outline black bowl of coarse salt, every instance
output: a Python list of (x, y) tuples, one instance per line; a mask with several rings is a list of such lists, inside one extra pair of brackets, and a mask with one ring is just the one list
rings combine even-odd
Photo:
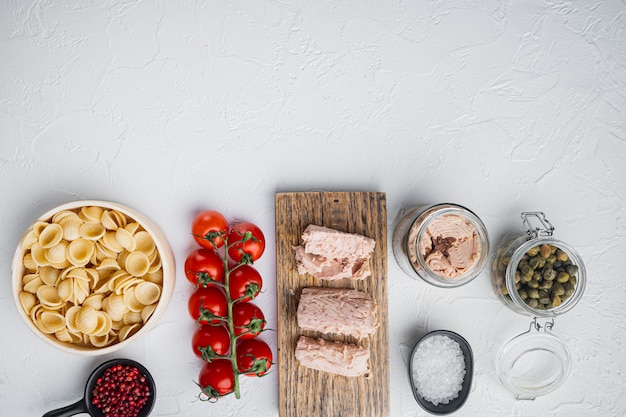
[(426, 411), (432, 414), (441, 415), (449, 414), (458, 410), (466, 401), (470, 390), (473, 376), (473, 356), (471, 348), (467, 341), (461, 336), (451, 331), (443, 330), (436, 330), (428, 333), (419, 339), (415, 345), (411, 354), (409, 365), (409, 377), (414, 396), (419, 405)]

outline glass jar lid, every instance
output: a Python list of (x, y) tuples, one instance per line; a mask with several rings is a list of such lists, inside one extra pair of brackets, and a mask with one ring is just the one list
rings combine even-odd
[(513, 338), (502, 347), (497, 356), (497, 374), (503, 385), (519, 399), (531, 399), (552, 392), (564, 383), (569, 373), (571, 365), (571, 358), (564, 342), (550, 332), (553, 325), (553, 321), (540, 325), (536, 319), (531, 324), (530, 330)]

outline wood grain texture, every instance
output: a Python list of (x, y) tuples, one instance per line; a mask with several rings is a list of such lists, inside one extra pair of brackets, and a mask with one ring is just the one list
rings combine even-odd
[[(387, 234), (386, 194), (377, 192), (297, 192), (277, 194), (275, 199), (276, 215), (276, 230), (278, 333), (279, 410), (280, 417), (387, 417), (390, 411), (389, 394), (389, 353), (388, 349)], [(321, 335), (303, 331), (297, 326), (296, 313), (301, 289), (308, 286), (357, 288), (370, 294), (378, 304), (381, 324), (376, 333), (360, 342), (361, 346), (369, 346), (371, 371), (368, 378), (362, 377), (352, 378), (320, 372), (299, 365), (294, 354), (296, 343), (300, 335), (317, 337)], [(376, 244), (371, 260), (372, 276), (360, 281), (346, 279), (330, 282), (319, 280), (310, 276), (300, 276), (297, 272), (293, 246), (300, 244), (303, 231), (310, 223), (346, 232), (362, 234), (375, 240)], [(325, 339), (359, 343), (356, 339), (332, 335), (323, 335)]]

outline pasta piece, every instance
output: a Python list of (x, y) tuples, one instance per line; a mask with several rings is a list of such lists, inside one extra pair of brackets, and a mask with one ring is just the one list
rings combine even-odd
[(24, 251), (31, 249), (31, 248), (34, 243), (38, 243), (38, 237), (35, 233), (34, 230), (30, 230), (25, 236), (21, 244), (21, 249)]
[(85, 306), (89, 306), (95, 309), (96, 310), (102, 310), (103, 305), (104, 295), (102, 294), (91, 294), (83, 301), (82, 305)]
[(99, 273), (102, 271), (109, 270), (119, 271), (121, 268), (116, 259), (112, 258), (104, 258), (96, 268), (96, 269)]
[(33, 232), (38, 239), (42, 232), (48, 225), (50, 223), (43, 221), (38, 221), (34, 223), (33, 228)]
[(136, 248), (136, 243), (131, 233), (125, 229), (121, 228), (118, 228), (115, 235), (116, 239), (120, 246), (122, 246), (125, 250), (129, 252), (133, 252)]
[(121, 213), (115, 210), (108, 210), (103, 212), (101, 219), (102, 224), (109, 230), (116, 230), (121, 227), (125, 227), (127, 221), (125, 216)]
[(120, 329), (118, 336), (119, 342), (123, 341), (129, 337), (140, 328), (140, 324), (136, 323), (138, 324), (127, 325)]
[(116, 232), (112, 231), (106, 231), (100, 241), (101, 245), (105, 248), (113, 252), (117, 255), (119, 253), (124, 249), (117, 240), (116, 236)]
[(34, 294), (36, 294), (37, 290), (40, 286), (44, 285), (43, 282), (38, 274), (37, 274), (33, 276), (33, 278), (28, 280), (28, 282), (24, 283), (23, 288), (24, 291)]
[(151, 316), (155, 310), (157, 305), (157, 303), (155, 303), (144, 307), (140, 313), (143, 323), (147, 322), (147, 321)]
[(54, 286), (56, 286), (60, 279), (61, 275), (61, 271), (57, 269), (50, 266), (44, 266), (39, 268), (39, 274), (44, 284)]
[(68, 244), (66, 241), (60, 241), (55, 245), (51, 247), (44, 249), (44, 255), (50, 265), (56, 268), (61, 269), (67, 268), (70, 264), (66, 256)]
[(79, 238), (72, 241), (69, 245), (67, 251), (67, 258), (69, 262), (73, 265), (78, 266), (85, 266), (89, 262), (94, 251), (94, 243), (91, 241), (83, 238)]
[(135, 287), (130, 287), (124, 292), (123, 297), (124, 304), (127, 306), (130, 311), (139, 313), (143, 309), (144, 305), (136, 298), (135, 291)]
[(38, 265), (34, 262), (32, 255), (33, 254), (29, 252), (24, 255), (23, 260), (23, 265), (26, 271), (28, 272), (32, 272), (37, 270), (38, 269)]
[(143, 320), (140, 312), (128, 311), (130, 312), (125, 313), (123, 319), (124, 324), (126, 325), (139, 323), (143, 323)]
[(32, 260), (36, 267), (40, 267), (47, 266), (51, 263), (49, 261), (45, 255), (45, 251), (38, 242), (37, 242), (32, 245), (30, 255), (31, 253)]
[(98, 316), (97, 311), (92, 308), (93, 307), (85, 306), (80, 308), (76, 314), (74, 318), (74, 324), (77, 330), (84, 334), (91, 334), (97, 328), (98, 324)]
[(80, 226), (79, 231), (80, 237), (92, 241), (96, 241), (103, 237), (107, 229), (100, 223), (85, 223)]
[(53, 247), (58, 244), (62, 240), (63, 236), (63, 230), (60, 225), (55, 223), (50, 223), (52, 224), (47, 224), (45, 228), (40, 232), (38, 241), (41, 247), (45, 249)]
[(29, 292), (23, 291), (21, 291), (18, 297), (23, 310), (28, 314), (29, 314), (30, 310), (36, 305), (37, 301), (37, 300), (34, 294)]
[(135, 296), (138, 301), (144, 306), (150, 305), (156, 302), (160, 298), (161, 292), (161, 287), (156, 284), (151, 282), (143, 281), (135, 286)]
[(102, 215), (103, 215), (104, 209), (98, 206), (85, 206), (80, 209), (78, 214), (81, 218), (87, 222), (100, 223)]
[(135, 276), (140, 277), (144, 275), (149, 271), (150, 267), (150, 261), (148, 257), (145, 253), (138, 251), (133, 252), (129, 253), (125, 260), (125, 265), (126, 269), (131, 275)]
[(137, 222), (130, 222), (132, 223), (127, 223), (127, 225), (123, 228), (126, 230), (132, 235), (133, 235), (139, 230), (140, 226)]
[(107, 334), (99, 336), (94, 335), (90, 335), (89, 337), (89, 341), (93, 346), (98, 347), (105, 347), (109, 345), (114, 341), (111, 337), (109, 333), (107, 333)]
[(35, 323), (39, 330), (46, 334), (51, 334), (65, 328), (66, 317), (55, 311), (43, 310), (37, 318)]
[(73, 299), (74, 287), (72, 279), (65, 279), (60, 282), (57, 287), (57, 291), (60, 298), (66, 302)]
[(60, 219), (61, 220), (55, 221), (62, 227), (63, 233), (63, 239), (70, 241), (79, 238), (80, 234), (79, 230), (81, 226), (84, 222), (80, 218), (80, 217), (73, 212), (66, 212), (69, 213)]
[(55, 332), (55, 336), (59, 341), (69, 343), (73, 343), (74, 338), (73, 340), (72, 336), (66, 327), (63, 328)]
[(52, 216), (51, 222), (56, 223), (60, 223), (65, 217), (72, 216), (78, 216), (77, 213), (71, 210), (63, 210), (58, 212)]
[(52, 310), (59, 309), (65, 305), (65, 301), (60, 297), (58, 292), (57, 287), (49, 285), (42, 285), (37, 288), (36, 293), (37, 297), (42, 305), (47, 308)]
[(133, 236), (136, 242), (136, 250), (144, 253), (149, 256), (156, 253), (156, 245), (154, 241), (148, 232), (144, 230), (136, 232)]

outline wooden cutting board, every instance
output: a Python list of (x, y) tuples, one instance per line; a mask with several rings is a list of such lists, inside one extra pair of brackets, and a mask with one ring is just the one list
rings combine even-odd
[[(387, 221), (385, 192), (297, 192), (277, 194), (275, 199), (276, 217), (276, 230), (278, 333), (279, 411), (280, 417), (387, 417), (390, 411), (389, 394), (389, 380), (387, 262)], [(359, 342), (363, 346), (369, 346), (371, 371), (369, 377), (350, 378), (318, 371), (301, 366), (295, 358), (295, 346), (300, 335), (321, 336), (300, 330), (297, 324), (296, 312), (301, 289), (308, 286), (357, 288), (370, 294), (379, 305), (380, 325), (375, 334)], [(376, 244), (371, 260), (372, 276), (361, 281), (345, 279), (332, 282), (323, 281), (309, 276), (300, 276), (297, 272), (293, 246), (301, 244), (301, 235), (308, 224), (324, 226), (346, 232), (362, 234), (375, 240)], [(347, 337), (324, 335), (326, 340), (338, 340), (354, 343), (359, 341)]]

